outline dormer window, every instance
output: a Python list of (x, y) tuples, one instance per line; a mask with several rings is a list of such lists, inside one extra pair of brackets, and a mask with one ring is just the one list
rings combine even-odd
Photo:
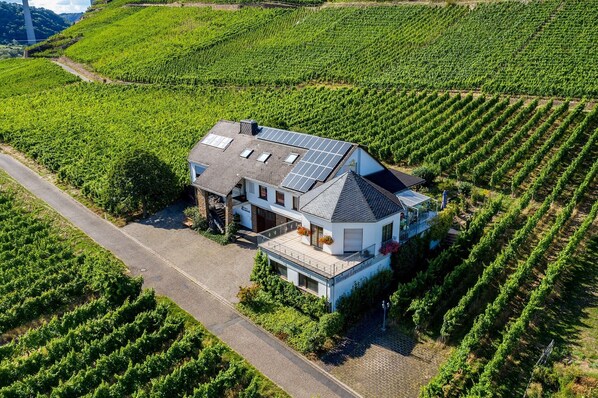
[(240, 156), (243, 158), (247, 158), (252, 154), (253, 150), (251, 149), (245, 149), (241, 152)]
[(292, 153), (287, 156), (287, 157), (284, 161), (289, 164), (293, 164), (299, 156), (300, 155), (296, 153)]
[(265, 163), (271, 155), (270, 153), (264, 152), (257, 158), (257, 161), (259, 161), (263, 163)]

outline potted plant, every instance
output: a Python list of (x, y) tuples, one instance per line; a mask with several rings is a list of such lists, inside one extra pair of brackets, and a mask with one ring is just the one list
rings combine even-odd
[(297, 233), (302, 236), (309, 236), (310, 234), (310, 232), (308, 228), (301, 226), (300, 225), (297, 229)]
[(332, 245), (334, 242), (333, 238), (332, 237), (328, 235), (323, 235), (325, 236), (320, 237), (318, 241), (319, 241), (320, 244)]
[(389, 242), (384, 243), (380, 249), (380, 253), (383, 255), (392, 254), (390, 253), (395, 253), (399, 250), (400, 246), (399, 242), (393, 240), (387, 241)]

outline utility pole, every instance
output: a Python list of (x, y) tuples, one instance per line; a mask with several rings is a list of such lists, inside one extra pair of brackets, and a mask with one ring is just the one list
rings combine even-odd
[(23, 11), (28, 44), (31, 45), (36, 43), (36, 40), (34, 31), (33, 26), (28, 0), (22, 0)]

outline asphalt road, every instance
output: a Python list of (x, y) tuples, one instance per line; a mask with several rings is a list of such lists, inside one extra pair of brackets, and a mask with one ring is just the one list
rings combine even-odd
[(0, 167), (32, 193), (46, 203), (103, 247), (110, 251), (127, 265), (133, 275), (143, 275), (145, 287), (155, 289), (158, 294), (167, 296), (192, 315), (208, 329), (293, 397), (353, 397), (358, 395), (315, 365), (291, 350), (274, 337), (267, 333), (239, 314), (230, 303), (216, 294), (212, 294), (206, 286), (189, 274), (176, 266), (122, 230), (97, 215), (68, 195), (10, 156), (0, 153)]

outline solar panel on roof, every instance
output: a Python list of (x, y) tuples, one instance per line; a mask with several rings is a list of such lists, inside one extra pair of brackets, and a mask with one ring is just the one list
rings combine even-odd
[(201, 141), (201, 143), (214, 147), (221, 149), (225, 149), (232, 141), (233, 139), (229, 137), (226, 137), (210, 133)]
[(258, 139), (301, 148), (308, 149), (307, 153), (297, 162), (289, 174), (283, 179), (282, 186), (301, 192), (305, 192), (311, 188), (316, 181), (324, 181), (332, 172), (342, 158), (347, 152), (351, 148), (352, 144), (342, 141), (319, 137), (307, 134), (266, 127), (262, 127), (261, 131), (257, 136)]

